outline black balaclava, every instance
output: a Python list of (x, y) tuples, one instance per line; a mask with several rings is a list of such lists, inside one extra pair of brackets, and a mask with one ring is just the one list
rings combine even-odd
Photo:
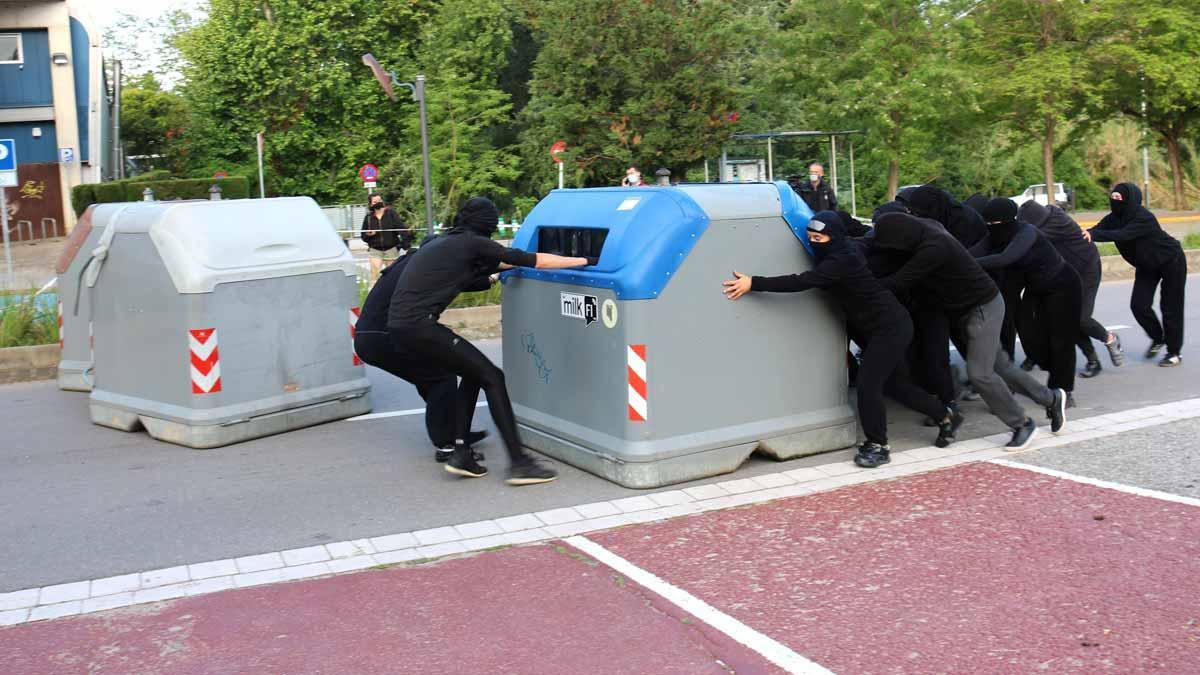
[(882, 214), (875, 222), (872, 245), (878, 248), (909, 252), (914, 251), (924, 240), (933, 227), (939, 232), (944, 233), (944, 228), (934, 221), (922, 219), (905, 212), (891, 212)]
[(846, 229), (840, 216), (835, 212), (826, 210), (815, 213), (808, 223), (807, 230), (820, 233), (831, 237), (829, 242), (821, 243), (809, 241), (818, 263), (834, 253), (843, 253), (850, 250)]
[(869, 232), (869, 228), (848, 212), (840, 209), (837, 213), (840, 218), (848, 236), (854, 238), (861, 237), (865, 235)]
[(1046, 222), (1050, 215), (1050, 209), (1033, 200), (1029, 200), (1020, 205), (1018, 212), (1018, 217), (1021, 221), (1026, 222), (1040, 228)]
[[(1110, 192), (1109, 205), (1114, 218), (1122, 225), (1130, 221), (1138, 212), (1142, 204), (1142, 194), (1139, 188), (1131, 183), (1121, 183), (1114, 186)], [(1113, 194), (1120, 195), (1121, 199), (1114, 199)]]
[(949, 212), (951, 205), (949, 195), (939, 188), (927, 184), (914, 189), (907, 199), (908, 207), (915, 216), (937, 220), (947, 227), (949, 218)]
[(981, 214), (989, 229), (991, 243), (995, 246), (1006, 246), (1014, 237), (1019, 227), (1018, 218), (1018, 207), (1011, 199), (1003, 198), (994, 198), (988, 201)]
[(890, 213), (910, 213), (908, 207), (903, 203), (897, 200), (884, 203), (877, 207), (872, 214), (872, 222), (878, 221), (883, 214)]
[(485, 197), (474, 197), (467, 201), (460, 209), (455, 218), (454, 229), (465, 230), (484, 236), (489, 237), (498, 230), (499, 216), (498, 209), (491, 200)]
[(980, 193), (975, 193), (962, 202), (964, 206), (968, 206), (969, 207), (978, 213), (982, 214), (983, 209), (989, 200), (988, 197)]

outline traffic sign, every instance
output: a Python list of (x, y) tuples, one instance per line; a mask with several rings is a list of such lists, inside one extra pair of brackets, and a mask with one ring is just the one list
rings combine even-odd
[(17, 164), (15, 144), (15, 139), (0, 139), (0, 171), (17, 171)]
[(361, 179), (365, 182), (374, 182), (378, 177), (378, 170), (376, 166), (372, 164), (365, 164), (360, 169), (359, 174)]
[(214, 179), (223, 179), (229, 176), (226, 171), (216, 171), (213, 176)]
[(553, 144), (550, 149), (550, 154), (554, 162), (562, 164), (563, 159), (559, 156), (567, 150), (567, 142), (559, 140)]

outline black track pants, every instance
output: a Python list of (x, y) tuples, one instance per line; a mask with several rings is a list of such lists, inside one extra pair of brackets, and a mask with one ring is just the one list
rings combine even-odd
[(1063, 265), (1062, 270), (1052, 283), (1053, 291), (1046, 293), (1040, 293), (1027, 289), (1023, 298), (1018, 323), (1018, 329), (1025, 353), (1049, 373), (1048, 387), (1052, 389), (1063, 389), (1069, 392), (1073, 391), (1075, 375), (1075, 348), (1080, 329), (1078, 317), (1081, 313), (1081, 290), (1077, 274), (1068, 265)]
[(887, 445), (887, 420), (884, 399), (885, 385), (900, 402), (939, 420), (945, 415), (945, 408), (939, 404), (935, 398), (913, 385), (905, 378), (893, 378), (894, 373), (905, 355), (913, 334), (912, 322), (904, 316), (902, 321), (890, 322), (888, 330), (867, 334), (858, 374), (857, 387), (857, 402), (860, 425), (867, 440), (882, 445)]
[[(912, 320), (914, 328), (914, 340), (912, 372), (916, 382), (939, 399), (944, 404), (948, 404), (956, 399), (956, 389), (949, 363), (950, 323), (944, 312), (932, 309), (914, 309)], [(965, 350), (961, 352), (965, 359)]]
[(526, 457), (522, 448), (511, 403), (506, 388), (503, 372), (472, 344), (446, 327), (433, 321), (426, 321), (389, 328), (392, 341), (398, 348), (426, 359), (435, 366), (457, 375), (461, 378), (456, 397), (455, 439), (465, 439), (470, 428), (480, 389), (486, 395), (492, 417), (508, 452), (511, 461), (516, 462)]
[[(1184, 329), (1184, 297), (1187, 274), (1186, 258), (1181, 254), (1160, 268), (1137, 268), (1130, 303), (1130, 307), (1135, 319), (1154, 343), (1166, 343), (1168, 353), (1181, 354)], [(1152, 305), (1155, 291), (1161, 282), (1160, 308), (1163, 316), (1161, 325)]]
[(1106, 344), (1108, 337), (1108, 330), (1093, 317), (1096, 296), (1100, 285), (1100, 272), (1098, 266), (1094, 273), (1080, 274), (1081, 286), (1081, 323), (1080, 328), (1081, 334), (1077, 343), (1083, 354), (1090, 360), (1096, 360), (1096, 351), (1090, 340), (1096, 340)]
[(454, 440), (455, 402), (458, 383), (456, 376), (448, 371), (432, 366), (428, 360), (397, 348), (392, 342), (388, 333), (360, 332), (355, 335), (354, 352), (366, 363), (383, 370), (414, 385), (426, 404), (425, 423), (430, 440), (435, 447), (441, 448), (451, 445)]

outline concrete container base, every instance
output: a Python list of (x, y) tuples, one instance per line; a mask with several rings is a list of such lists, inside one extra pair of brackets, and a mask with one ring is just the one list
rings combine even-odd
[(150, 436), (158, 440), (197, 449), (214, 448), (368, 413), (373, 409), (369, 394), (365, 392), (332, 400), (216, 425), (194, 425), (152, 417), (94, 401), (89, 404), (92, 423), (124, 431), (146, 430)]
[(93, 388), (92, 384), (91, 363), (78, 361), (62, 360), (58, 367), (57, 380), (59, 389), (69, 391), (90, 392)]
[(857, 423), (851, 420), (829, 426), (809, 429), (771, 438), (697, 451), (687, 454), (646, 461), (631, 461), (595, 451), (524, 424), (519, 424), (523, 444), (532, 449), (625, 487), (637, 489), (650, 489), (734, 472), (756, 449), (775, 459), (785, 460), (853, 446), (857, 440)]

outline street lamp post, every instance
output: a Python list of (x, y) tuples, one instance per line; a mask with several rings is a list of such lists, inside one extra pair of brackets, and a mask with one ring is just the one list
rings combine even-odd
[(385, 71), (372, 54), (363, 54), (362, 60), (372, 71), (391, 101), (395, 101), (394, 86), (407, 87), (412, 93), (412, 100), (418, 102), (421, 139), (422, 144), (423, 173), (427, 234), (432, 237), (434, 233), (430, 160), (425, 95), (425, 75), (417, 75), (414, 82), (400, 82), (393, 71)]

